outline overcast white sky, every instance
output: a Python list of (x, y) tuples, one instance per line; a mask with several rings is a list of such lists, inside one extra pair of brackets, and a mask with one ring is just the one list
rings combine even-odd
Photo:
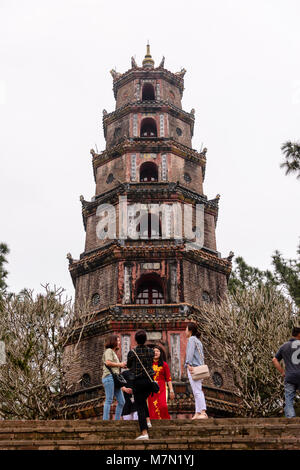
[(67, 251), (77, 259), (84, 249), (85, 232), (82, 225), (80, 194), (89, 200), (94, 194), (95, 187), (89, 150), (96, 144), (100, 152), (105, 146), (102, 129), (102, 109), (114, 110), (114, 102), (110, 69), (116, 67), (120, 73), (129, 69), (132, 54), (141, 64), (149, 38), (156, 65), (165, 54), (165, 68), (174, 72), (186, 67), (183, 107), (188, 112), (195, 107), (196, 115), (193, 148), (199, 150), (202, 144), (208, 148), (206, 176), (204, 190), (209, 199), (221, 194), (217, 236), (218, 249), (225, 258), (231, 250), (245, 258), (248, 263), (264, 269), (270, 267), (271, 255), (277, 248), (287, 257), (295, 257), (300, 232), (299, 215), (299, 198), (300, 182), (293, 176), (287, 177), (279, 167), (282, 158), (280, 147), (283, 141), (300, 139), (300, 30), (299, 26), (300, 4), (299, 0), (171, 0), (144, 2), (139, 1), (65, 0), (0, 0), (0, 199), (1, 203), (0, 240), (10, 245), (8, 288), (16, 292), (25, 287), (41, 290), (40, 284), (48, 282), (63, 287), (73, 296), (74, 290), (68, 271)]

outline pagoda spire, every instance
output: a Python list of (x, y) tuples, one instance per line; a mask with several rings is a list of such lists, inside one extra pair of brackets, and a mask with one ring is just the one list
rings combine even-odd
[(143, 68), (154, 68), (154, 60), (152, 58), (150, 51), (150, 45), (148, 40), (147, 47), (147, 51), (144, 59), (142, 64), (143, 66)]

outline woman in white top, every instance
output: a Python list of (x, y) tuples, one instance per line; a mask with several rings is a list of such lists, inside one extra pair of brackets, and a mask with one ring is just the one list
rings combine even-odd
[[(115, 413), (115, 420), (120, 420), (121, 415), (125, 401), (123, 391), (127, 393), (132, 393), (132, 390), (126, 387), (116, 388), (114, 384), (112, 373), (119, 373), (121, 368), (126, 368), (126, 362), (120, 362), (116, 352), (120, 346), (120, 338), (116, 335), (110, 335), (105, 342), (105, 351), (102, 358), (103, 364), (103, 370), (102, 381), (105, 391), (105, 401), (103, 411), (103, 420), (109, 420), (110, 414), (110, 409), (115, 395), (118, 402)], [(106, 367), (109, 366), (111, 370)]]
[(204, 419), (208, 418), (206, 411), (206, 404), (204, 394), (202, 390), (202, 380), (193, 381), (191, 372), (193, 371), (193, 367), (205, 364), (204, 363), (203, 347), (201, 342), (198, 337), (199, 335), (196, 324), (192, 322), (188, 322), (185, 332), (188, 341), (186, 350), (186, 354), (185, 367), (187, 368), (187, 372), (189, 380), (193, 393), (195, 401), (195, 413), (192, 419)]

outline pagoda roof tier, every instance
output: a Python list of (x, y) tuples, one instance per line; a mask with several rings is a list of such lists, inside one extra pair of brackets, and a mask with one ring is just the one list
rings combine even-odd
[(121, 118), (125, 115), (129, 113), (143, 112), (144, 111), (148, 113), (152, 111), (156, 113), (159, 110), (170, 113), (172, 115), (177, 118), (179, 118), (191, 125), (191, 132), (193, 136), (194, 125), (195, 117), (193, 112), (189, 113), (176, 106), (168, 100), (162, 100), (142, 101), (138, 100), (140, 101), (129, 102), (110, 113), (103, 113), (103, 128), (105, 138), (107, 125)]
[(216, 271), (225, 274), (229, 276), (231, 269), (231, 260), (228, 258), (219, 258), (217, 254), (210, 252), (206, 249), (198, 249), (186, 250), (184, 242), (178, 243), (178, 240), (167, 239), (154, 241), (160, 243), (153, 243), (153, 240), (149, 240), (145, 243), (141, 240), (130, 240), (130, 244), (125, 240), (115, 240), (95, 250), (91, 253), (83, 254), (80, 260), (69, 260), (69, 269), (73, 282), (77, 277), (85, 274), (105, 265), (120, 261), (157, 261), (170, 258), (183, 259), (187, 259), (204, 266), (207, 266)]
[(94, 177), (96, 182), (96, 169), (100, 166), (115, 158), (117, 158), (128, 152), (158, 153), (168, 152), (186, 159), (194, 161), (201, 165), (203, 172), (203, 179), (204, 179), (206, 163), (206, 148), (201, 153), (171, 138), (155, 137), (151, 138), (147, 137), (143, 137), (129, 138), (125, 137), (121, 139), (119, 143), (109, 149), (107, 149), (100, 153), (96, 153), (94, 150), (90, 150), (93, 157), (93, 163)]
[[(58, 410), (64, 415), (71, 416), (76, 414), (77, 419), (86, 419), (91, 417), (89, 416), (101, 416), (103, 412), (103, 404), (105, 397), (102, 384), (97, 386), (96, 386), (66, 395), (64, 395), (64, 400), (65, 404)], [(240, 406), (238, 403), (212, 398), (209, 395), (211, 387), (203, 386), (203, 390), (205, 393), (205, 398), (207, 406), (211, 409), (224, 412), (235, 415), (239, 412)], [(173, 412), (173, 409), (184, 410), (188, 413), (194, 412), (195, 407), (194, 400), (194, 396), (191, 394), (176, 392), (176, 397), (168, 406), (169, 412)], [(218, 395), (224, 395), (224, 391), (221, 389), (213, 389)], [(95, 396), (95, 394), (100, 396), (97, 398), (88, 398)]]
[(184, 78), (183, 80), (184, 73), (183, 71), (175, 73), (173, 73), (162, 67), (159, 67), (150, 69), (146, 69), (142, 67), (136, 67), (128, 70), (122, 74), (117, 72), (114, 76), (113, 85), (114, 96), (116, 100), (117, 96), (117, 91), (120, 87), (133, 80), (140, 79), (153, 79), (162, 78), (174, 85), (178, 87), (182, 96), (184, 89)]
[[(68, 343), (76, 342), (79, 334), (82, 334), (82, 338), (93, 336), (104, 333), (110, 329), (121, 331), (135, 330), (138, 323), (140, 329), (146, 327), (149, 332), (152, 329), (161, 328), (164, 330), (170, 330), (177, 329), (185, 330), (187, 321), (191, 319), (194, 307), (186, 303), (178, 304), (143, 305), (135, 304), (117, 304), (100, 310), (88, 315), (88, 322), (84, 324), (83, 331), (80, 322), (71, 337)], [(149, 324), (154, 325), (154, 328), (149, 328)], [(82, 316), (82, 322), (87, 321)]]
[(94, 310), (93, 314), (88, 314), (88, 318), (79, 317), (73, 332), (68, 341), (68, 344), (76, 343), (80, 334), (82, 338), (102, 334), (111, 329), (120, 332), (134, 330), (144, 328), (148, 331), (160, 329), (165, 331), (172, 330), (185, 330), (187, 321), (195, 321), (198, 323), (204, 307), (200, 307), (184, 302), (171, 304), (143, 304), (115, 304), (99, 310)]
[(171, 182), (126, 182), (120, 184), (114, 188), (96, 197), (91, 201), (87, 201), (81, 198), (84, 227), (86, 228), (86, 220), (88, 216), (96, 212), (98, 205), (108, 202), (112, 204), (117, 202), (119, 196), (128, 196), (131, 202), (141, 202), (141, 197), (143, 198), (142, 202), (146, 203), (148, 199), (152, 204), (156, 200), (160, 202), (163, 200), (170, 200), (173, 202), (182, 202), (198, 204), (204, 204), (206, 212), (212, 213), (215, 217), (217, 223), (219, 204), (219, 196), (211, 200), (208, 200), (206, 195), (202, 195), (183, 186), (179, 183)]

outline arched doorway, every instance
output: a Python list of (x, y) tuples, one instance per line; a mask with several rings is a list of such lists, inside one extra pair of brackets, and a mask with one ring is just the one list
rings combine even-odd
[(145, 83), (142, 90), (142, 100), (145, 101), (151, 100), (155, 100), (155, 94), (153, 85), (150, 83)]
[(141, 129), (140, 136), (143, 137), (157, 137), (157, 128), (155, 120), (152, 118), (144, 118), (141, 124)]
[(143, 182), (153, 182), (158, 181), (158, 168), (156, 164), (151, 162), (146, 162), (141, 165), (140, 170), (140, 181)]

